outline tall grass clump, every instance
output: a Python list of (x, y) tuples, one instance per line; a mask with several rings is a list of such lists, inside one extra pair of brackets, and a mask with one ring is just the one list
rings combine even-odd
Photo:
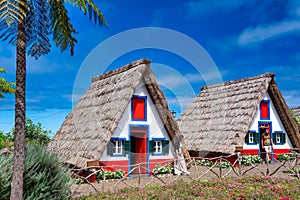
[[(59, 160), (54, 154), (49, 154), (43, 147), (36, 145), (31, 145), (26, 147), (25, 154), (25, 162), (23, 194), (23, 199), (26, 200), (47, 199), (58, 200), (64, 199), (68, 199), (70, 194), (70, 188), (72, 184), (72, 180), (70, 174), (68, 170)], [(13, 156), (12, 155), (8, 156), (0, 156), (0, 197), (4, 200), (9, 199), (11, 186), (13, 160)]]

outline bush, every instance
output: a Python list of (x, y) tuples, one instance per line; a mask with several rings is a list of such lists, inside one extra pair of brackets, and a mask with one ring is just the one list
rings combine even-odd
[(254, 164), (260, 163), (262, 162), (262, 158), (256, 155), (246, 155), (242, 157), (242, 159), (241, 164), (246, 166), (250, 166)]
[(294, 154), (280, 154), (277, 156), (277, 160), (279, 161), (292, 160), (296, 159), (296, 155)]
[[(206, 159), (200, 159), (202, 160), (197, 160), (196, 163), (196, 165), (211, 167), (214, 165), (214, 162)], [(232, 166), (230, 162), (224, 161), (222, 162), (217, 162), (214, 167), (223, 168), (230, 168)]]
[(125, 172), (121, 170), (116, 170), (112, 172), (107, 170), (102, 170), (98, 172), (97, 175), (97, 179), (100, 180), (104, 180), (104, 176), (106, 180), (111, 179), (120, 179), (124, 177), (125, 176)]
[(164, 165), (166, 166), (162, 166), (159, 164), (153, 169), (153, 173), (154, 175), (165, 174), (169, 174), (174, 172), (174, 168), (173, 165), (169, 164)]
[[(40, 146), (27, 146), (25, 152), (24, 178), (23, 193), (23, 200), (40, 199), (54, 199), (52, 200), (68, 199), (70, 192), (70, 188), (72, 184), (72, 180), (68, 170), (64, 166), (58, 159), (54, 154), (48, 154), (44, 148)], [(1, 199), (9, 199), (10, 193), (11, 188), (10, 187), (12, 176), (13, 156), (0, 156), (0, 193)]]
[(224, 168), (230, 168), (232, 166), (230, 162), (224, 161), (222, 162), (220, 162), (216, 163), (215, 167)]
[(197, 165), (204, 166), (210, 166), (208, 167), (213, 166), (213, 162), (209, 160), (203, 159), (199, 160), (197, 160), (196, 163)]

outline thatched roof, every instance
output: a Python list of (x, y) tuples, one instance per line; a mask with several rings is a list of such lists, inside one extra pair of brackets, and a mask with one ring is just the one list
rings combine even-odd
[(291, 108), (291, 110), (293, 114), (294, 115), (298, 117), (300, 120), (300, 105), (299, 107)]
[(264, 94), (268, 92), (291, 141), (294, 147), (300, 147), (300, 140), (297, 134), (297, 128), (295, 124), (283, 97), (274, 79), (275, 74), (269, 73), (258, 76), (231, 81), (207, 87), (203, 87), (198, 95), (186, 109), (177, 121), (180, 131), (184, 136), (186, 146), (189, 151), (202, 152), (209, 152), (231, 154), (235, 152), (235, 146), (242, 146), (245, 137), (251, 125)]
[[(299, 121), (300, 119), (300, 105), (299, 107), (295, 107), (290, 109), (291, 110), (293, 115), (297, 117), (298, 117)], [(298, 124), (299, 134), (300, 132), (300, 124)]]
[(126, 108), (129, 104), (133, 95), (139, 84), (144, 83), (151, 97), (164, 124), (164, 126), (172, 141), (175, 142), (175, 135), (179, 136), (178, 127), (172, 116), (165, 97), (159, 86), (153, 73), (150, 68), (150, 60), (142, 59), (126, 65), (118, 69), (110, 71), (106, 73), (93, 78), (90, 86), (82, 98), (81, 98), (76, 106), (68, 116), (48, 146), (48, 150), (54, 152), (60, 156), (64, 162), (71, 164), (78, 167), (85, 167), (88, 161), (99, 160), (119, 122)]

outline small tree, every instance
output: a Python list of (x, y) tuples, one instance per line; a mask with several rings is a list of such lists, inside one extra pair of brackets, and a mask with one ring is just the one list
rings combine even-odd
[[(0, 77), (0, 99), (3, 98), (4, 98), (4, 93), (8, 93), (13, 94), (15, 93), (15, 88), (14, 90), (15, 83), (13, 82), (8, 82), (3, 78)], [(2, 68), (0, 68), (0, 73), (6, 73), (7, 71), (6, 69)]]
[[(52, 131), (43, 129), (42, 124), (39, 122), (35, 124), (31, 119), (27, 118), (26, 120), (25, 129), (25, 137), (26, 143), (30, 143), (37, 144), (42, 146), (46, 146), (50, 141), (51, 140), (49, 136), (50, 134), (51, 136), (51, 132)], [(13, 128), (12, 131), (6, 134), (6, 136), (9, 140), (10, 138), (13, 142), (15, 131)]]

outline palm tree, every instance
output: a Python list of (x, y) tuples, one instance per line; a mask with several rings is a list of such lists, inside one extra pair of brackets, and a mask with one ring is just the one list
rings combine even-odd
[[(12, 82), (7, 82), (4, 78), (0, 78), (0, 99), (4, 98), (4, 93), (7, 93), (14, 94), (15, 92), (14, 86), (16, 84)], [(0, 68), (0, 73), (6, 73), (7, 71), (6, 69), (2, 68)]]
[(49, 37), (52, 36), (56, 46), (60, 47), (61, 51), (70, 50), (70, 54), (74, 55), (74, 48), (77, 41), (74, 35), (76, 31), (70, 21), (67, 10), (65, 6), (66, 2), (78, 7), (84, 14), (89, 14), (89, 19), (100, 25), (108, 26), (105, 19), (99, 8), (94, 4), (93, 0), (0, 0), (0, 37), (3, 41), (7, 41), (11, 44), (16, 45), (16, 82), (15, 105), (15, 133), (14, 154), (13, 175), (10, 199), (21, 200), (23, 192), (24, 153), (25, 139), (25, 130), (26, 112), (25, 99), (26, 77), (26, 52), (31, 56), (37, 58), (50, 52), (51, 45)]

